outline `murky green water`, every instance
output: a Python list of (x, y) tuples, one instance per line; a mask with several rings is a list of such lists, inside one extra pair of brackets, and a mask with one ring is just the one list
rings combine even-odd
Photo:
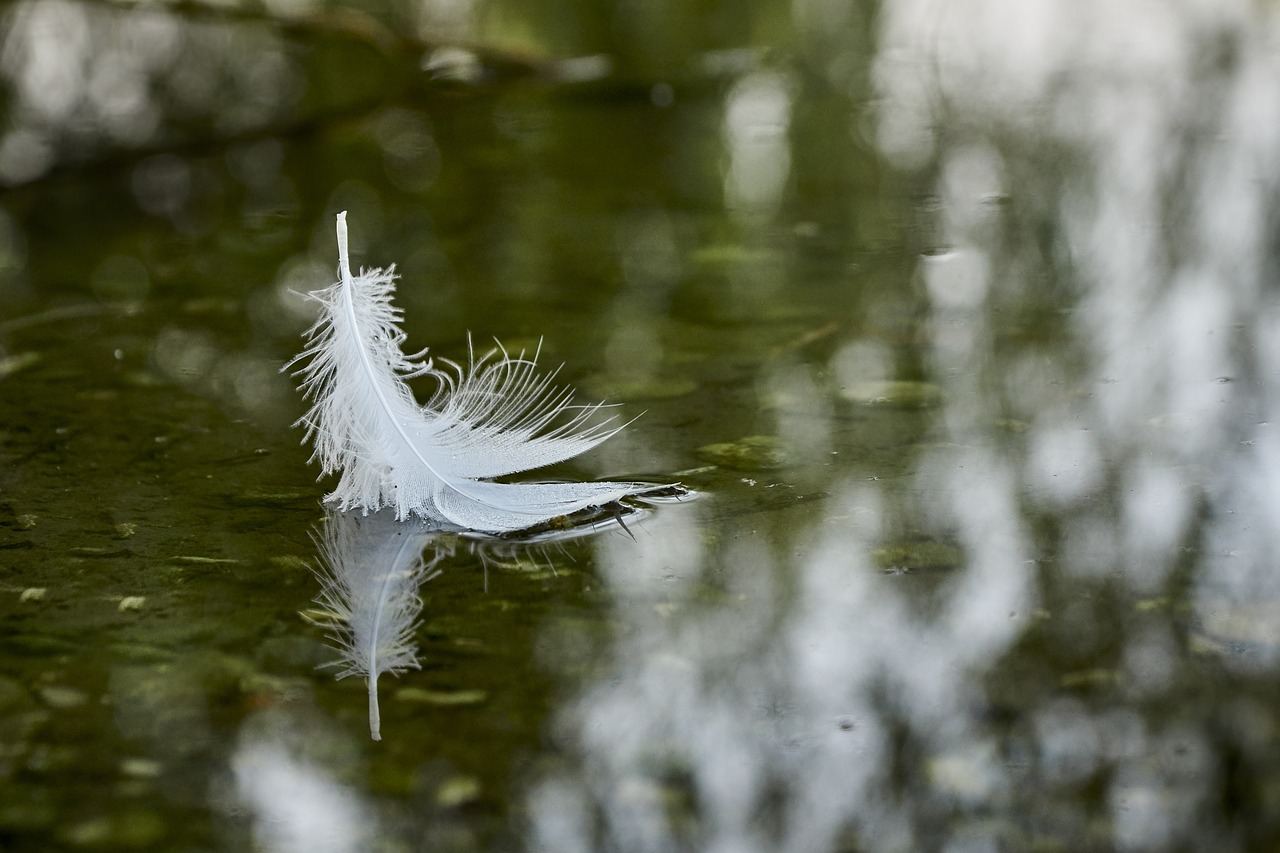
[[(1278, 205), (1280, 189), (1280, 21), (1258, 4), (976, 5), (971, 13), (911, 0), (856, 11), (838, 3), (588, 9), (488, 2), (353, 11), (179, 12), (33, 0), (3, 11), (0, 233), (0, 850), (470, 851), (1268, 849), (1280, 836), (1280, 568)], [(547, 476), (678, 479), (697, 494), (588, 536), (533, 544), (424, 536), (410, 526), (329, 518), (295, 420), (305, 406), (282, 367), (299, 349), (314, 308), (298, 295), (332, 281), (335, 212), (349, 210), (355, 264), (397, 266), (409, 345), (465, 359), (468, 336), (533, 349), (585, 398), (614, 400), (634, 423), (603, 447)], [(350, 564), (408, 566), (419, 552), (441, 573), (414, 585), (422, 607), (410, 633), (418, 667), (379, 679), (382, 741), (371, 741), (364, 679), (334, 680), (334, 608), (317, 602), (324, 525), (348, 531)]]

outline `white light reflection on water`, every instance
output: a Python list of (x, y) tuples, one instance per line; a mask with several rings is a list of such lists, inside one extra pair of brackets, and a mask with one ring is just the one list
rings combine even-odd
[[(63, 0), (28, 0), (7, 5), (0, 19), (0, 76), (12, 88), (5, 119), (0, 125), (0, 183), (14, 185), (37, 179), (62, 160), (77, 161), (102, 146), (145, 146), (170, 129), (163, 125), (175, 113), (187, 117), (206, 112), (221, 133), (234, 133), (261, 126), (302, 95), (302, 80), (276, 37), (244, 28), (237, 33), (238, 49), (232, 50), (226, 29), (191, 25), (182, 15), (156, 5), (125, 8)], [(142, 192), (143, 207), (155, 199)]]
[(298, 742), (297, 722), (264, 714), (247, 726), (231, 762), (236, 799), (250, 814), (256, 848), (273, 853), (355, 853), (367, 850), (376, 835), (376, 821), (371, 810), (355, 791), (340, 783), (318, 762), (307, 755), (307, 746)]
[[(554, 732), (570, 758), (530, 794), (536, 850), (777, 850), (1072, 847), (1246, 849), (1253, 815), (1233, 812), (1227, 791), (1276, 783), (1274, 771), (1229, 769), (1227, 754), (1267, 743), (1274, 710), (1243, 680), (1230, 681), (1233, 698), (1204, 696), (1204, 680), (1273, 673), (1280, 647), (1274, 612), (1280, 597), (1280, 445), (1277, 440), (1280, 311), (1274, 287), (1276, 202), (1280, 189), (1280, 22), (1248, 3), (967, 5), (966, 9), (906, 0), (885, 7), (877, 73), (883, 97), (880, 143), (894, 163), (938, 165), (939, 251), (919, 261), (931, 311), (926, 355), (946, 403), (939, 419), (946, 437), (921, 454), (912, 481), (922, 529), (951, 531), (967, 557), (962, 567), (931, 587), (876, 573), (868, 554), (889, 526), (889, 485), (856, 480), (837, 487), (820, 511), (705, 528), (674, 513), (633, 544), (602, 542), (601, 562), (623, 630), (602, 659), (603, 671), (560, 711)], [(832, 373), (875, 344), (847, 343)]]
[[(958, 580), (939, 613), (922, 613), (896, 578), (877, 573), (867, 557), (878, 532), (876, 492), (868, 485), (851, 486), (828, 505), (826, 519), (799, 538), (811, 543), (792, 558), (777, 555), (767, 534), (740, 530), (733, 542), (707, 548), (689, 511), (648, 526), (635, 543), (602, 541), (603, 561), (624, 627), (604, 676), (562, 712), (557, 734), (575, 745), (583, 765), (579, 775), (549, 779), (535, 792), (536, 849), (832, 850), (853, 822), (872, 849), (908, 848), (914, 841), (908, 805), (896, 806), (888, 795), (894, 763), (894, 727), (903, 722), (926, 733), (938, 756), (930, 767), (946, 795), (980, 802), (1010, 785), (999, 764), (998, 747), (969, 712), (982, 696), (971, 674), (1006, 647), (1030, 618), (1029, 574), (1006, 500), (1011, 478), (992, 474), (994, 460), (972, 459), (950, 479), (952, 509), (970, 536), (974, 567)], [(671, 812), (695, 805), (702, 825), (695, 832), (667, 819)], [(717, 606), (706, 606), (710, 579), (724, 586)], [(683, 790), (690, 802), (673, 803)]]
[(762, 72), (746, 76), (735, 85), (727, 98), (724, 133), (729, 159), (726, 187), (727, 207), (748, 214), (772, 213), (779, 205), (790, 170), (790, 149), (787, 138), (792, 102), (786, 79), (779, 74)]

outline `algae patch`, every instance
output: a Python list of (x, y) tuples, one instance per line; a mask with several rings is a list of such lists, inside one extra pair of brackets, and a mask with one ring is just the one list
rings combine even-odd
[(700, 459), (724, 467), (747, 471), (763, 471), (780, 469), (791, 463), (793, 455), (785, 442), (774, 436), (757, 435), (745, 437), (732, 442), (709, 444), (697, 449), (696, 453)]

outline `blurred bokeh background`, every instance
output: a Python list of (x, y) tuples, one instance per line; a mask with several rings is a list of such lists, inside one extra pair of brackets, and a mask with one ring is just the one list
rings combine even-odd
[[(0, 850), (553, 851), (1260, 850), (1280, 843), (1280, 438), (1280, 8), (1251, 0), (969, 2), (404, 0), (382, 4), (18, 0), (0, 8)], [(418, 669), (382, 679), (382, 742), (370, 742), (361, 679), (332, 680), (314, 542), (325, 491), (292, 424), (305, 408), (284, 366), (315, 314), (302, 294), (332, 281), (337, 211), (349, 210), (354, 263), (397, 267), (409, 345), (460, 359), (473, 339), (533, 349), (585, 398), (610, 400), (635, 422), (597, 452), (547, 476), (648, 476), (683, 482), (699, 495), (598, 535), (531, 545), (446, 537), (421, 546), (441, 574), (419, 588)]]

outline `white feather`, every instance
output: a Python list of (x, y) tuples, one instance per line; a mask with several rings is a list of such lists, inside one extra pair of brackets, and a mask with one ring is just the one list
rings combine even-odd
[[(490, 533), (515, 531), (656, 488), (652, 485), (615, 482), (557, 483), (496, 483), (488, 478), (532, 470), (571, 458), (599, 445), (622, 428), (613, 418), (597, 421), (602, 404), (575, 406), (571, 391), (552, 385), (556, 373), (538, 374), (535, 357), (511, 356), (504, 350), (476, 358), (473, 353), (466, 368), (441, 358), (439, 367), (422, 352), (408, 357), (402, 350), (401, 312), (391, 304), (395, 267), (351, 273), (348, 260), (346, 212), (338, 214), (339, 282), (309, 295), (323, 306), (321, 316), (308, 333), (308, 346), (290, 365), (304, 359), (301, 387), (312, 406), (299, 423), (304, 425), (324, 474), (342, 472), (335, 490), (325, 498), (342, 508), (373, 511), (390, 506), (401, 521), (411, 515)], [(425, 406), (418, 405), (405, 380), (422, 376), (436, 380), (438, 390)]]
[(381, 740), (377, 684), (380, 674), (420, 668), (413, 639), (422, 605), (417, 593), (421, 584), (438, 574), (434, 567), (448, 552), (436, 549), (428, 556), (424, 554), (440, 530), (426, 523), (403, 524), (386, 515), (329, 514), (317, 539), (322, 566), (317, 573), (322, 589), (316, 601), (337, 619), (328, 634), (340, 653), (338, 678), (363, 674), (368, 686), (370, 731), (373, 740)]

